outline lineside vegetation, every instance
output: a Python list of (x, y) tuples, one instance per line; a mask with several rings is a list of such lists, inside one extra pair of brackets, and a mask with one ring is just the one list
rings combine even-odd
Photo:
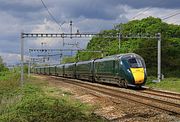
[[(47, 81), (45, 81), (35, 78), (31, 77), (28, 80), (26, 76), (25, 84), (23, 87), (19, 87), (19, 77), (20, 79), (19, 71), (15, 73), (16, 72), (12, 72), (8, 71), (10, 72), (1, 72), (2, 75), (3, 73), (3, 78), (1, 75), (0, 78), (0, 122), (55, 122), (60, 122), (81, 121), (85, 122), (98, 121), (107, 121), (93, 114), (93, 112), (95, 108), (92, 106), (82, 103), (81, 102), (71, 98), (72, 93), (65, 92), (60, 89), (55, 88), (47, 86)], [(54, 95), (57, 94), (59, 95)]]
[(159, 89), (164, 90), (178, 92), (180, 93), (180, 78), (173, 77), (167, 78), (166, 78), (160, 82), (159, 83), (155, 83), (151, 81), (157, 78), (155, 77), (148, 77), (148, 79), (146, 85), (147, 86), (151, 88)]

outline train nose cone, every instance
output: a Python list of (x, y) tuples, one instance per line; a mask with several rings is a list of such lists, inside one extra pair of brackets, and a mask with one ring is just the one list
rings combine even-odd
[(135, 84), (140, 84), (144, 82), (144, 68), (131, 68), (131, 71), (133, 75), (135, 82)]

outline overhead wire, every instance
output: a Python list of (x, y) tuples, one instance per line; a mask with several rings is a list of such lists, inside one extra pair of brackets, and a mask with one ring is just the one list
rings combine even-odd
[[(59, 27), (60, 31), (62, 29), (62, 25), (66, 23), (66, 21), (64, 21), (61, 23), (60, 24), (50, 11), (43, 0), (41, 0), (41, 2), (44, 8), (45, 8), (49, 15), (52, 19)], [(63, 37), (63, 39), (64, 39), (64, 38)], [(63, 46), (64, 46), (64, 45), (63, 44)]]
[(170, 13), (169, 13), (158, 17), (160, 18), (164, 18), (168, 16), (177, 12), (179, 11), (176, 10), (174, 11), (173, 11)]
[(131, 18), (134, 19), (142, 14), (148, 10), (152, 8), (151, 7), (147, 7), (149, 8), (143, 9), (144, 10), (139, 12), (133, 17)]
[[(145, 12), (151, 9), (152, 9), (153, 6), (151, 6), (147, 8), (142, 10), (143, 11), (139, 11), (136, 15), (132, 17), (132, 20), (141, 15)], [(155, 4), (158, 4), (162, 1), (164, 0), (160, 0), (160, 1)], [(163, 3), (164, 3), (164, 2), (163, 1)]]
[[(163, 50), (167, 49), (171, 47), (178, 48), (180, 45), (180, 44), (170, 44), (172, 45), (162, 46), (161, 45), (162, 50)], [(157, 49), (158, 47), (157, 46), (155, 47), (151, 46), (153, 47), (149, 47), (143, 48), (142, 47), (138, 49), (143, 50)]]
[(50, 16), (55, 23), (61, 28), (61, 26), (66, 22), (64, 22), (61, 24), (59, 24), (59, 22), (57, 20), (50, 11), (43, 0), (41, 0), (41, 2), (44, 7), (47, 11)]
[(178, 13), (171, 14), (161, 19), (164, 20), (165, 20), (178, 15), (180, 14), (180, 12), (176, 12)]

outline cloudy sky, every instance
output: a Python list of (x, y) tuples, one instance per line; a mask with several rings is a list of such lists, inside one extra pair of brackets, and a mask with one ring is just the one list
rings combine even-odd
[[(72, 20), (73, 22), (73, 31), (76, 32), (77, 28), (81, 32), (98, 32), (104, 29), (111, 29), (115, 25), (119, 23), (125, 23), (133, 19), (141, 19), (150, 16), (164, 18), (174, 14), (178, 14), (177, 15), (163, 21), (168, 22), (166, 23), (180, 24), (180, 0), (43, 0), (48, 9), (59, 24), (64, 23), (61, 28), (54, 21), (50, 16), (47, 11), (47, 10), (43, 5), (41, 0), (0, 0), (0, 56), (2, 56), (5, 62), (9, 64), (13, 64), (19, 62), (20, 58), (20, 32), (59, 32), (57, 33), (65, 32), (70, 32), (69, 21)], [(65, 48), (63, 49), (71, 48), (85, 48), (88, 40), (80, 39), (76, 40), (72, 39), (66, 39), (64, 43), (68, 43), (71, 45), (65, 44), (63, 47), (63, 43), (62, 39), (25, 39), (25, 52), (27, 56), (29, 48)], [(76, 43), (80, 44), (72, 46), (71, 44), (75, 44)], [(41, 46), (42, 41), (45, 45)]]

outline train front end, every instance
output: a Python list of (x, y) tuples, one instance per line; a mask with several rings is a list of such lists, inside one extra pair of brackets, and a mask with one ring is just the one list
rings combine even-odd
[(122, 59), (124, 66), (125, 76), (129, 86), (139, 86), (137, 87), (144, 85), (145, 85), (145, 83), (147, 79), (147, 75), (145, 63), (142, 57), (136, 54), (132, 53), (128, 54), (127, 54), (122, 57), (123, 61)]

